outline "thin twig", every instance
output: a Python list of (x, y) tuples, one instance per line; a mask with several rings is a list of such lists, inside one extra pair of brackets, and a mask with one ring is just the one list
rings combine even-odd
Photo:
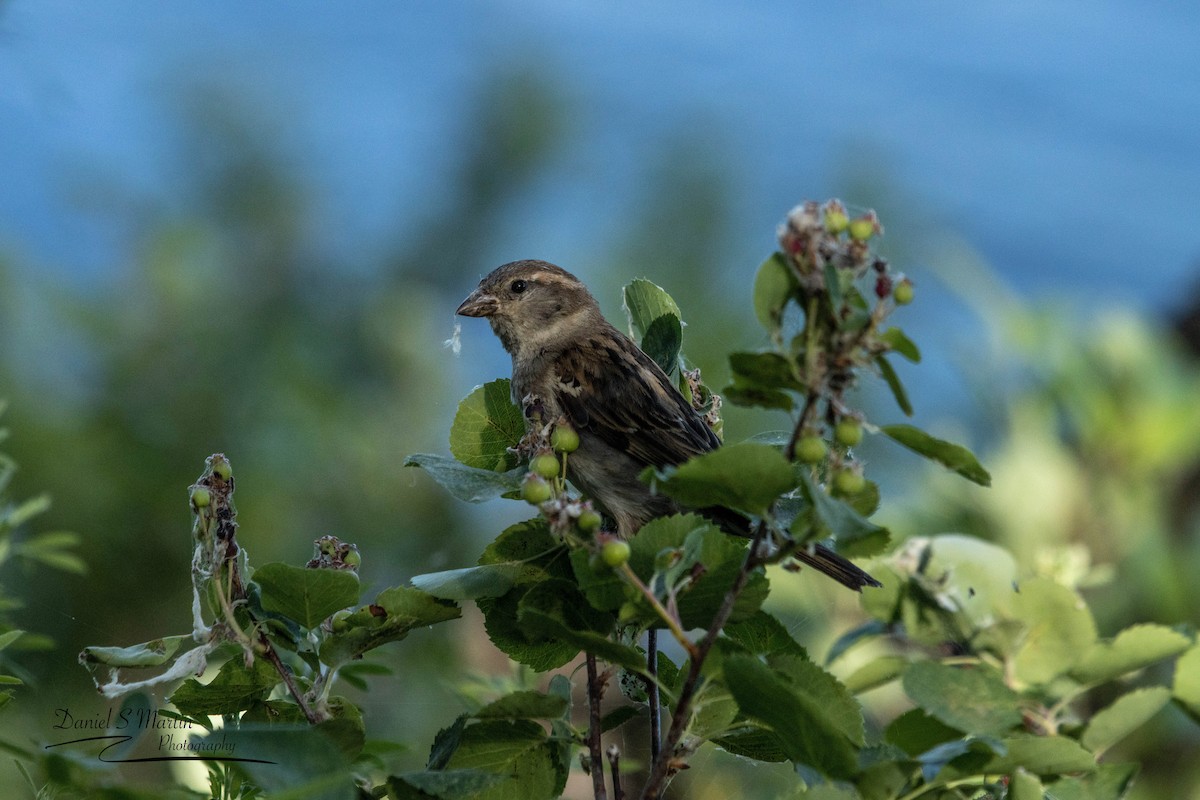
[(649, 588), (637, 575), (626, 562), (620, 567), (620, 571), (624, 578), (640, 592), (648, 601), (679, 643), (689, 655), (694, 657), (696, 650), (695, 646), (687, 636), (676, 616), (663, 605)]
[(294, 680), (290, 670), (282, 662), (273, 644), (265, 634), (260, 634), (260, 643), (263, 648), (264, 655), (280, 675), (285, 685), (309, 723), (315, 725), (323, 721), (321, 717), (307, 704)]
[(747, 583), (751, 574), (762, 562), (759, 551), (766, 532), (766, 525), (761, 522), (756, 525), (743, 566), (726, 594), (721, 606), (697, 648), (695, 656), (690, 660), (689, 671), (676, 702), (671, 724), (658, 757), (654, 759), (648, 779), (641, 796), (643, 800), (657, 800), (660, 796), (672, 764), (676, 748), (690, 720), (692, 702), (698, 689), (704, 661), (732, 613), (737, 599)]
[(603, 755), (601, 742), (600, 704), (603, 690), (598, 679), (596, 657), (588, 652), (585, 656), (587, 672), (587, 689), (589, 712), (588, 743), (595, 800), (606, 800), (606, 792), (603, 774)]
[(624, 794), (619, 770), (620, 752), (616, 744), (608, 746), (607, 753), (611, 771), (613, 787), (614, 800), (624, 800)]
[(654, 627), (647, 630), (647, 673), (649, 677), (647, 684), (647, 696), (650, 718), (650, 750), (652, 763), (658, 759), (661, 748), (661, 706), (657, 667), (658, 652), (657, 631)]

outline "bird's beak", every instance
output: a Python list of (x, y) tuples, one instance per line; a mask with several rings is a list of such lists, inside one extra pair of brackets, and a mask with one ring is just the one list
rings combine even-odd
[(477, 288), (462, 302), (456, 311), (457, 315), (472, 317), (491, 317), (498, 309), (499, 303), (496, 297), (483, 291), (482, 288)]

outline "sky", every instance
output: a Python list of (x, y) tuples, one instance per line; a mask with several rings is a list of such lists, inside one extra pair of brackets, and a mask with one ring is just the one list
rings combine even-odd
[[(457, 127), (490, 70), (525, 63), (556, 78), (571, 109), (570, 148), (554, 177), (519, 210), (531, 220), (506, 247), (516, 254), (579, 259), (608, 240), (642, 186), (645, 157), (682, 129), (722, 154), (720, 166), (735, 175), (736, 258), (747, 259), (771, 248), (769, 231), (787, 208), (806, 197), (840, 196), (852, 203), (874, 198), (846, 196), (848, 175), (872, 175), (878, 195), (898, 205), (890, 219), (918, 231), (928, 224), (974, 250), (1008, 284), (1024, 295), (1136, 307), (1159, 313), (1176, 309), (1196, 281), (1200, 242), (1194, 200), (1200, 180), (1200, 67), (1195, 55), (1200, 10), (1182, 4), (1114, 2), (915, 4), (671, 1), (630, 8), (599, 2), (360, 2), (351, 7), (322, 3), (177, 2), (169, 4), (8, 0), (0, 8), (0, 247), (35, 268), (75, 281), (101, 281), (120, 270), (126, 233), (112, 224), (110, 186), (169, 200), (181, 166), (170, 149), (179, 120), (171, 105), (188, 86), (231, 85), (282, 132), (278, 145), (306, 183), (320, 190), (320, 215), (329, 247), (373, 253), (393, 242), (418, 207), (437, 202), (438, 184), (457, 158)], [(911, 273), (937, 269), (940, 243), (911, 250)]]

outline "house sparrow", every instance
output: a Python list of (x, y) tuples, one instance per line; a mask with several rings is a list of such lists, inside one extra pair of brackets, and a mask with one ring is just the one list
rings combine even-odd
[[(456, 310), (459, 315), (486, 318), (513, 361), (512, 396), (515, 403), (527, 408), (530, 403), (540, 403), (544, 419), (566, 418), (579, 434), (580, 444), (567, 461), (569, 480), (616, 522), (619, 536), (628, 538), (650, 519), (680, 511), (673, 499), (653, 492), (638, 477), (646, 466), (677, 465), (720, 446), (720, 441), (661, 368), (627, 337), (605, 320), (597, 303), (584, 284), (567, 271), (545, 261), (525, 260), (502, 265), (486, 276)], [(826, 547), (798, 548), (794, 556), (854, 590), (879, 585), (875, 579)], [(700, 510), (729, 533), (749, 537), (749, 521), (738, 513), (717, 507)]]

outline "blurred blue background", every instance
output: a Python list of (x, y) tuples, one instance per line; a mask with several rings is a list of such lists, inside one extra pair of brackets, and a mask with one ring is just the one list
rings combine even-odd
[[(457, 401), (474, 385), (508, 373), (508, 360), (483, 324), (466, 320), (460, 359), (444, 349), (457, 303), (490, 268), (515, 258), (540, 257), (570, 268), (594, 287), (609, 317), (620, 319), (620, 285), (644, 275), (677, 296), (687, 321), (686, 352), (718, 390), (729, 377), (723, 354), (764, 344), (748, 305), (753, 271), (774, 246), (774, 227), (799, 201), (832, 197), (881, 213), (885, 254), (917, 283), (919, 302), (896, 317), (926, 351), (925, 364), (905, 369), (920, 424), (952, 432), (1024, 475), (1037, 458), (1014, 445), (1010, 390), (1046, 388), (1051, 405), (1077, 409), (1072, 356), (1094, 346), (1121, 364), (1175, 351), (1164, 322), (1186, 308), (1196, 287), (1200, 240), (1195, 200), (1200, 182), (1200, 9), (1161, 2), (915, 4), (668, 1), (639, 7), (598, 2), (94, 3), (0, 1), (0, 397), (8, 400), (9, 449), (22, 466), (17, 495), (49, 489), (56, 502), (45, 524), (81, 532), (88, 577), (10, 569), (4, 583), (27, 603), (17, 622), (54, 637), (57, 649), (28, 654), (28, 670), (54, 676), (57, 695), (35, 694), (22, 713), (32, 736), (44, 735), (40, 714), (67, 691), (92, 691), (72, 656), (82, 645), (132, 642), (187, 628), (185, 492), (209, 452), (226, 450), (238, 471), (244, 543), (257, 560), (305, 560), (313, 537), (334, 532), (364, 547), (364, 579), (381, 589), (417, 573), (467, 564), (519, 507), (464, 508), (400, 464), (410, 451), (441, 451)], [(483, 672), (505, 666), (463, 627), (414, 637), (396, 663), (426, 677), (378, 687), (367, 729), (409, 735), (417, 763), (432, 732), (453, 717), (453, 693), (436, 675), (465, 656)], [(1190, 363), (1164, 354), (1170, 401), (1130, 400), (1136, 409), (1166, 408), (1185, 441), (1164, 464), (1182, 476), (1196, 453)], [(902, 455), (868, 450), (881, 482), (904, 507), (925, 478)], [(940, 507), (915, 520), (1005, 538), (975, 499), (960, 513)], [(1181, 621), (1192, 609), (1187, 593), (1112, 613)], [(726, 430), (735, 440), (787, 420), (731, 408)], [(829, 600), (801, 597), (797, 634), (822, 635)], [(1050, 428), (1076, 444), (1102, 423), (1068, 414)], [(885, 423), (899, 415), (866, 391), (863, 403)], [(999, 471), (995, 496), (1022, 499)], [(1108, 384), (1078, 380), (1079, 392), (1106, 393)], [(1191, 536), (1191, 511), (1170, 523)]]

